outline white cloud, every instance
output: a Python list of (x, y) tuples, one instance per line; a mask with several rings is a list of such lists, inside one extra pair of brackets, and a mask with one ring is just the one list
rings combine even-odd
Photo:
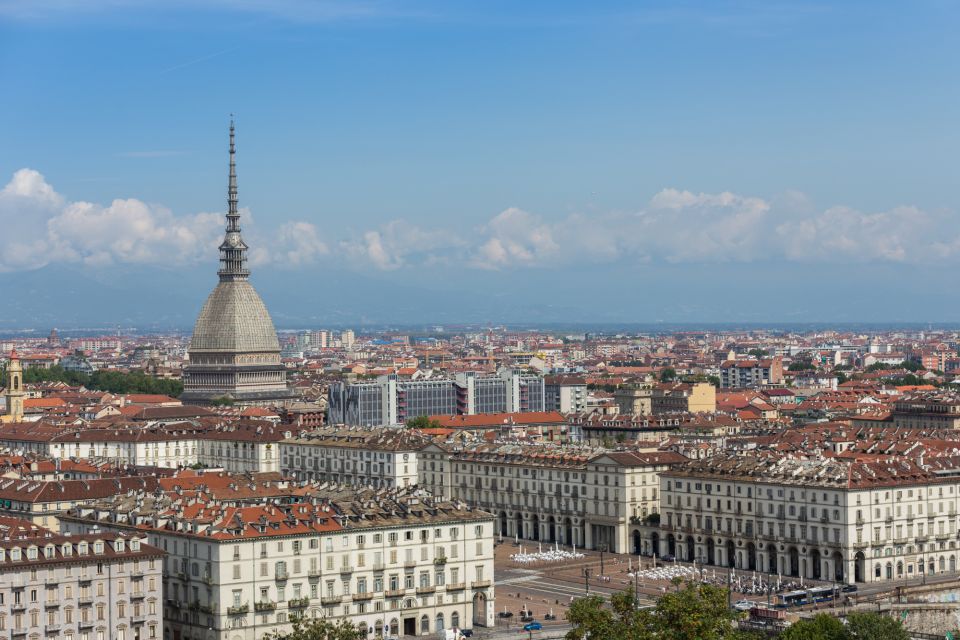
[[(955, 262), (960, 258), (960, 217), (947, 212), (934, 212), (907, 205), (872, 213), (842, 205), (819, 210), (803, 193), (788, 192), (770, 200), (731, 193), (698, 193), (670, 188), (661, 190), (640, 211), (577, 212), (555, 220), (514, 207), (501, 211), (467, 237), (446, 229), (426, 229), (400, 219), (337, 241), (323, 237), (317, 226), (307, 221), (288, 221), (271, 230), (259, 228), (248, 210), (241, 212), (252, 265), (302, 268), (330, 259), (346, 260), (361, 269), (392, 270), (454, 265), (485, 269), (555, 266), (590, 263), (698, 263), (786, 261), (793, 262), (877, 262), (922, 264)], [(106, 205), (64, 199), (36, 170), (20, 169), (0, 191), (0, 271), (35, 269), (54, 262), (90, 265), (135, 264), (181, 265), (213, 260), (223, 232), (223, 213), (175, 214), (165, 207), (133, 199), (117, 199)]]
[(464, 243), (455, 233), (443, 230), (425, 230), (404, 220), (394, 220), (377, 229), (364, 232), (360, 238), (355, 240), (347, 240), (341, 243), (341, 250), (349, 257), (358, 262), (371, 264), (379, 270), (394, 270), (412, 264), (433, 264), (446, 261), (456, 249), (463, 247)]
[[(0, 192), (0, 272), (37, 268), (53, 263), (78, 263), (96, 266), (115, 264), (154, 264), (177, 265), (208, 261), (212, 258), (223, 235), (224, 218), (222, 213), (200, 213), (189, 215), (176, 215), (167, 208), (134, 199), (117, 199), (105, 206), (84, 201), (68, 202), (35, 170), (23, 169), (16, 172), (11, 180)], [(330, 252), (312, 223), (290, 222), (281, 225), (273, 237), (260, 238), (249, 211), (243, 210), (243, 220), (252, 240), (251, 262), (299, 266), (311, 263)]]
[(555, 241), (553, 228), (539, 216), (517, 208), (508, 208), (493, 218), (486, 226), (487, 239), (477, 248), (471, 261), (474, 266), (491, 269), (517, 264), (522, 265), (536, 265), (551, 261), (559, 257), (562, 248)]

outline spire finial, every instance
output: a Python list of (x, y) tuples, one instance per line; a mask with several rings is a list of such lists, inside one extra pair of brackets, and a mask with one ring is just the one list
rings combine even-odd
[(246, 279), (250, 273), (246, 268), (246, 246), (241, 237), (239, 220), (237, 179), (236, 174), (235, 124), (233, 114), (231, 114), (229, 132), (229, 168), (228, 191), (228, 207), (225, 238), (220, 247), (220, 268), (218, 272), (221, 281)]

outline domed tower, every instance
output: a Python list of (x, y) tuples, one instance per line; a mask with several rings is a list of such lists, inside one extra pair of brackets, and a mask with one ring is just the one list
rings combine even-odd
[(249, 281), (250, 272), (247, 266), (247, 246), (241, 236), (235, 158), (234, 123), (230, 122), (228, 205), (225, 236), (219, 248), (220, 257), (219, 282), (207, 299), (197, 319), (188, 352), (189, 362), (184, 369), (184, 391), (180, 399), (187, 404), (207, 405), (228, 399), (237, 405), (282, 405), (293, 397), (287, 385), (286, 371), (280, 360), (280, 347), (273, 323), (265, 305)]

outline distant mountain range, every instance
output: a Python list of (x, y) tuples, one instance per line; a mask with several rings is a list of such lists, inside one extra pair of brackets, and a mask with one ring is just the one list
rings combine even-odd
[[(454, 267), (361, 274), (344, 268), (315, 267), (292, 271), (274, 268), (254, 269), (252, 280), (270, 310), (277, 328), (452, 325), (459, 324), (507, 324), (533, 327), (558, 326), (709, 326), (728, 325), (755, 326), (853, 323), (868, 326), (926, 323), (960, 324), (960, 288), (950, 271), (886, 266), (811, 264), (801, 277), (786, 277), (773, 265), (731, 263), (722, 265), (651, 265), (613, 273), (608, 267), (586, 265), (576, 269), (527, 268), (508, 271), (487, 271)], [(121, 326), (142, 331), (180, 329), (189, 331), (207, 295), (216, 283), (215, 265), (190, 268), (163, 268), (122, 265), (105, 268), (69, 268), (53, 265), (34, 271), (0, 274), (0, 330), (30, 328), (43, 332), (54, 326), (62, 329)]]

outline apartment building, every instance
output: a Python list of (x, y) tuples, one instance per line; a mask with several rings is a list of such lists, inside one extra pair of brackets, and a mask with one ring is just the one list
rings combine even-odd
[(138, 490), (151, 491), (159, 485), (156, 477), (117, 477), (85, 480), (59, 480), (43, 481), (20, 478), (0, 478), (0, 515), (26, 519), (36, 525), (54, 531), (59, 531), (59, 516), (78, 503), (85, 500), (109, 497), (119, 493)]
[(549, 376), (544, 379), (544, 411), (557, 411), (563, 413), (577, 413), (586, 411), (587, 393), (587, 386), (584, 378), (569, 376)]
[[(719, 455), (661, 472), (661, 523), (642, 543), (647, 549), (710, 565), (738, 568), (815, 579), (854, 582), (874, 582), (918, 577), (922, 573), (936, 574), (957, 572), (960, 471), (952, 458), (931, 461), (925, 466), (904, 458), (862, 460), (818, 457), (810, 459)], [(639, 528), (633, 535), (645, 535)]]
[(47, 425), (15, 425), (0, 432), (0, 445), (15, 451), (29, 452), (58, 459), (75, 458), (103, 459), (129, 465), (168, 468), (187, 467), (198, 463), (211, 467), (221, 467), (233, 473), (279, 471), (277, 444), (300, 429), (291, 425), (278, 425), (266, 420), (215, 420), (189, 421), (168, 423), (99, 425), (91, 427), (55, 427)]
[(782, 360), (779, 356), (770, 359), (752, 360), (729, 360), (722, 363), (720, 369), (720, 388), (724, 389), (733, 388), (749, 388), (782, 384), (783, 380), (783, 367)]
[(432, 634), (445, 629), (493, 625), (493, 516), (460, 503), (435, 499), (421, 490), (341, 490), (317, 485), (293, 488), (284, 499), (236, 504), (220, 501), (200, 492), (137, 493), (81, 505), (63, 519), (70, 532), (86, 532), (95, 527), (119, 532), (140, 531), (168, 554), (164, 564), (165, 624), (173, 639), (199, 638), (217, 640), (262, 640), (266, 634), (290, 631), (292, 621), (301, 617), (347, 620), (371, 637)]
[(960, 394), (942, 391), (928, 391), (912, 393), (896, 400), (890, 418), (893, 427), (918, 428), (924, 429), (935, 428), (960, 429)]
[(408, 429), (330, 428), (302, 433), (299, 437), (284, 440), (280, 444), (281, 469), (284, 475), (300, 480), (327, 482), (341, 484), (392, 488), (412, 486), (418, 484), (418, 452), (431, 441), (418, 432)]
[(116, 533), (91, 528), (89, 533), (81, 535), (58, 535), (46, 530), (22, 530), (17, 534), (0, 538), (0, 633), (9, 638), (56, 638), (62, 640), (146, 640), (162, 637), (162, 576), (163, 552), (147, 543), (146, 536), (138, 532)]
[(498, 536), (550, 542), (622, 553), (628, 550), (628, 528), (631, 522), (638, 522), (659, 511), (659, 473), (687, 459), (676, 453), (623, 451), (543, 445), (493, 444), (454, 446), (431, 444), (420, 452), (420, 484), (428, 491), (445, 499), (458, 499), (497, 515), (496, 529)]

